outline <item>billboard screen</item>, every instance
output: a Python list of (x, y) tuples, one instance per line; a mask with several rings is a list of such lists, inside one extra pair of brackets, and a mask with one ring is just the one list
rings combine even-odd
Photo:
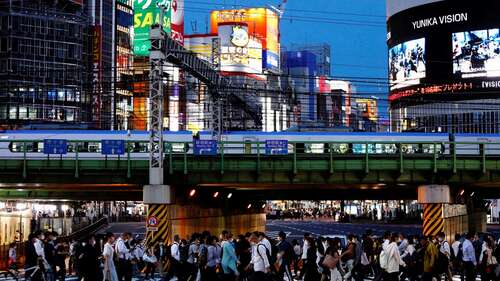
[(236, 72), (250, 74), (262, 74), (262, 44), (257, 39), (250, 36), (248, 32), (248, 27), (241, 24), (220, 24), (218, 30), (218, 36), (220, 40), (220, 49), (219, 53), (220, 57), (220, 70), (227, 72)]
[(171, 0), (150, 0), (146, 1), (142, 0), (134, 0), (134, 37), (133, 41), (134, 45), (134, 55), (139, 56), (149, 56), (150, 43), (149, 36), (150, 29), (153, 24), (159, 24), (160, 22), (161, 11), (158, 7), (159, 4), (165, 7), (162, 23), (164, 30), (169, 34), (171, 30)]
[(496, 29), (478, 30), (453, 33), (452, 38), (453, 66), (453, 70), (455, 74), (461, 75), (462, 78), (477, 77), (500, 76), (500, 29)]
[[(420, 96), (432, 96), (433, 100), (448, 100), (452, 98), (460, 99), (497, 98), (500, 87), (500, 19), (496, 11), (500, 11), (500, 1), (492, 0), (484, 0), (479, 4), (469, 1), (437, 1), (403, 10), (389, 17), (387, 23), (387, 41), (389, 53), (388, 74), (391, 85), (389, 99), (391, 101), (402, 99), (409, 101), (409, 97)], [(425, 98), (418, 101), (426, 102)]]
[(403, 87), (410, 85), (419, 84), (421, 78), (425, 78), (426, 74), (425, 55), (425, 38), (413, 40), (396, 45), (389, 50), (389, 69), (391, 89)]
[(225, 23), (241, 23), (247, 25), (250, 36), (257, 38), (261, 42), (263, 51), (263, 67), (272, 70), (277, 70), (279, 67), (280, 46), (279, 39), (279, 19), (276, 13), (269, 9), (263, 8), (250, 8), (246, 9), (220, 10), (211, 12), (211, 33), (216, 33), (218, 30), (218, 25)]

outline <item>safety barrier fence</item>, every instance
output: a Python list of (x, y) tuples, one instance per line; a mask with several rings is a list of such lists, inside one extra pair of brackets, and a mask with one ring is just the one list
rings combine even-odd
[[(294, 172), (296, 172), (297, 161), (306, 157), (329, 157), (331, 170), (336, 158), (346, 157), (363, 158), (365, 163), (365, 169), (368, 173), (371, 159), (390, 158), (390, 159), (399, 158), (400, 170), (403, 170), (405, 159), (419, 158), (434, 159), (434, 169), (437, 173), (437, 160), (444, 157), (451, 159), (453, 164), (453, 170), (456, 171), (456, 157), (481, 159), (483, 172), (486, 168), (486, 159), (500, 156), (500, 143), (488, 142), (435, 142), (413, 141), (406, 142), (392, 141), (288, 141), (285, 148), (268, 147), (266, 142), (246, 142), (223, 141), (216, 144), (216, 151), (202, 152), (202, 155), (197, 155), (192, 142), (164, 142), (164, 151), (165, 163), (171, 174), (173, 167), (172, 163), (174, 158), (182, 158), (185, 172), (188, 166), (188, 161), (194, 157), (218, 157), (220, 161), (220, 169), (224, 170), (224, 160), (229, 157), (235, 156), (254, 160), (258, 170), (261, 165), (260, 161), (267, 157), (288, 157), (292, 159)], [(125, 141), (125, 149), (123, 155), (103, 155), (100, 140), (68, 140), (66, 154), (43, 154), (43, 140), (0, 140), (0, 162), (12, 160), (22, 161), (22, 174), (26, 177), (29, 161), (38, 160), (43, 160), (47, 163), (58, 161), (74, 161), (75, 176), (78, 177), (80, 160), (99, 160), (118, 163), (120, 168), (126, 168), (128, 177), (131, 177), (132, 162), (148, 160), (148, 150), (149, 142), (143, 141)]]

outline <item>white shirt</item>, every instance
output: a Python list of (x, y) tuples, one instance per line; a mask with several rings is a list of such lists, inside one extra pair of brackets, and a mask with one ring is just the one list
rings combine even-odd
[(107, 243), (104, 245), (103, 252), (103, 256), (105, 256), (109, 261), (113, 261), (113, 254), (114, 256), (113, 246), (111, 244)]
[(252, 247), (252, 256), (251, 263), (253, 266), (254, 271), (266, 272), (265, 271), (266, 267), (267, 268), (271, 266), (267, 257), (266, 248), (264, 244), (260, 244), (254, 245)]
[(307, 251), (309, 248), (310, 247), (308, 242), (309, 241), (305, 240), (304, 241), (302, 252), (302, 257), (300, 257), (304, 260), (307, 259)]
[(463, 255), (462, 260), (465, 262), (472, 262), (475, 266), (477, 263), (475, 255), (475, 250), (471, 241), (467, 239), (463, 242), (462, 249)]
[(272, 247), (270, 242), (267, 238), (263, 238), (261, 242), (260, 243), (264, 244), (264, 245), (267, 249), (268, 250), (270, 255), (274, 254), (272, 252)]
[(444, 242), (440, 242), (440, 252), (448, 256), (449, 257), (451, 257), (450, 247), (448, 242), (446, 241), (442, 241)]
[(39, 256), (45, 258), (45, 255), (43, 247), (43, 242), (37, 238), (36, 239), (34, 243), (35, 250), (38, 257)]
[(123, 259), (129, 260), (131, 257), (131, 255), (129, 249), (126, 247), (125, 242), (122, 238), (119, 238), (116, 243), (116, 249), (118, 256), (118, 258)]
[(143, 258), (142, 256), (144, 262), (152, 263), (156, 263), (157, 262), (157, 258), (153, 255), (148, 255), (148, 254), (146, 251), (143, 256)]
[(402, 260), (400, 256), (398, 246), (396, 242), (391, 242), (393, 243), (388, 244), (384, 251), (386, 251), (387, 263), (387, 267), (386, 269), (388, 273), (400, 272), (399, 271), (400, 265), (404, 266), (405, 264)]
[(171, 256), (177, 260), (177, 261), (181, 261), (180, 260), (179, 244), (176, 242), (175, 242), (171, 245)]
[(453, 253), (455, 256), (455, 258), (458, 254), (460, 243), (460, 241), (454, 241), (454, 242), (451, 247), (453, 249)]

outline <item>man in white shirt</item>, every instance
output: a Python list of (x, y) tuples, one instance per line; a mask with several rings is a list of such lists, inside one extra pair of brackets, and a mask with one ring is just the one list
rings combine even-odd
[[(304, 233), (304, 236), (302, 250), (302, 254), (301, 258), (303, 266), (305, 263), (306, 265), (307, 259), (307, 252), (310, 247), (309, 242), (308, 244), (307, 238), (310, 237), (310, 233)], [(305, 271), (303, 270), (301, 270), (299, 279), (301, 280), (304, 276)]]
[(463, 253), (462, 260), (464, 264), (465, 273), (466, 281), (475, 281), (476, 279), (476, 275), (475, 268), (477, 264), (477, 262), (475, 254), (475, 250), (472, 244), (471, 240), (472, 240), (474, 236), (472, 233), (468, 233), (462, 245), (462, 251)]
[(452, 244), (451, 247), (453, 251), (453, 256), (456, 257), (457, 257), (460, 245), (461, 241), (460, 243), (461, 235), (459, 234), (455, 234), (455, 240)]
[(271, 254), (272, 256), (272, 247), (270, 241), (266, 238), (264, 233), (263, 232), (259, 232), (259, 239), (260, 243), (264, 245), (268, 251), (270, 256)]
[(448, 280), (452, 280), (452, 276), (450, 268), (449, 263), (451, 259), (451, 249), (449, 243), (445, 240), (445, 236), (444, 232), (439, 232), (437, 236), (439, 245), (439, 251), (445, 255), (446, 255), (448, 262), (448, 266), (446, 269), (445, 273), (447, 276)]
[(250, 279), (252, 281), (256, 281), (267, 280), (267, 275), (270, 271), (270, 264), (267, 257), (266, 248), (265, 244), (259, 243), (257, 235), (255, 233), (250, 235), (250, 240), (252, 247), (251, 251), (252, 251), (250, 266), (253, 266), (253, 273)]
[(173, 277), (174, 275), (177, 279), (180, 268), (180, 248), (179, 250), (180, 243), (180, 239), (179, 235), (174, 235), (173, 242), (171, 246), (170, 245), (171, 265), (169, 277)]
[(116, 241), (116, 251), (119, 261), (118, 274), (118, 278), (120, 281), (124, 280), (127, 281), (131, 281), (132, 277), (132, 273), (131, 254), (129, 247), (127, 245), (129, 239), (131, 235), (128, 233), (123, 233), (121, 237)]

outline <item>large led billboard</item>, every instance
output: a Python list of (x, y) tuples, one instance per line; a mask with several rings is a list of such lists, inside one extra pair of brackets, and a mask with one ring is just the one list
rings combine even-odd
[(150, 44), (149, 35), (150, 29), (153, 24), (160, 24), (161, 10), (158, 6), (160, 5), (164, 7), (162, 23), (164, 30), (169, 34), (171, 30), (171, 7), (172, 3), (171, 0), (134, 0), (133, 4), (134, 6), (134, 37), (133, 41), (134, 47), (134, 55), (139, 56), (149, 56)]
[(403, 99), (414, 104), (416, 100), (426, 102), (425, 96), (432, 96), (433, 100), (467, 99), (486, 98), (497, 98), (500, 87), (500, 18), (497, 13), (500, 9), (500, 0), (479, 0), (474, 2), (468, 1), (425, 1), (425, 5), (413, 5), (390, 16), (387, 22), (387, 42), (389, 54), (388, 73), (391, 86), (389, 100), (393, 101)]
[(491, 77), (500, 76), (500, 29), (490, 29), (453, 33), (452, 38), (453, 68), (454, 73), (459, 75), (463, 78), (480, 77)]
[(413, 40), (396, 45), (389, 50), (389, 70), (391, 89), (399, 88), (411, 85), (419, 84), (421, 78), (425, 78), (426, 74), (425, 51), (425, 41), (424, 37), (419, 39)]
[(263, 8), (249, 8), (247, 9), (221, 10), (213, 11), (211, 13), (211, 33), (217, 33), (218, 27), (219, 24), (228, 23), (242, 23), (247, 25), (248, 29), (249, 35), (260, 40), (262, 44), (263, 54), (262, 64), (264, 68), (271, 70), (279, 70), (279, 52), (280, 48), (279, 37), (279, 19), (276, 13), (269, 9)]

